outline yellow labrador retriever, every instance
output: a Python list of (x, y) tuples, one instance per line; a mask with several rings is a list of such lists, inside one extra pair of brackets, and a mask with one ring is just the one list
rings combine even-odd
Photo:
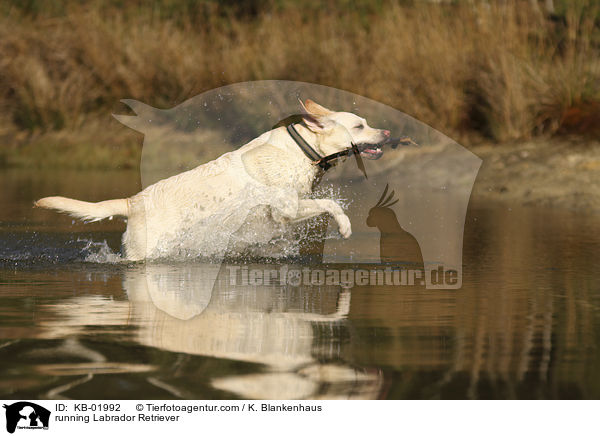
[(129, 198), (109, 200), (93, 203), (60, 197), (47, 197), (36, 201), (35, 206), (67, 213), (82, 220), (95, 221), (114, 216), (127, 217), (127, 228), (123, 238), (124, 254), (129, 261), (168, 256), (171, 242), (185, 235), (186, 230), (194, 229), (206, 235), (205, 254), (209, 256), (220, 249), (217, 242), (225, 238), (209, 238), (226, 231), (230, 233), (247, 224), (248, 209), (263, 205), (264, 213), (261, 217), (254, 216), (254, 220), (282, 225), (298, 222), (325, 213), (330, 214), (336, 221), (341, 235), (347, 239), (351, 234), (351, 223), (339, 204), (331, 199), (307, 199), (312, 190), (314, 182), (321, 168), (315, 164), (321, 158), (351, 149), (356, 143), (361, 155), (369, 159), (378, 159), (382, 154), (382, 145), (389, 139), (390, 131), (371, 128), (363, 118), (349, 112), (335, 112), (307, 99), (303, 105), (302, 123), (279, 127), (265, 133), (236, 150), (191, 170), (160, 181)]

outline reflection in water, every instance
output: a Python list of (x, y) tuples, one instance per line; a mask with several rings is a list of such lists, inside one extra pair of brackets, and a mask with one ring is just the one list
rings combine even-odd
[[(6, 398), (232, 398), (598, 398), (600, 390), (596, 369), (600, 356), (597, 350), (600, 298), (592, 290), (592, 282), (576, 279), (596, 262), (592, 254), (599, 244), (574, 249), (561, 239), (554, 242), (562, 248), (560, 257), (549, 251), (539, 260), (558, 268), (527, 269), (525, 260), (534, 254), (530, 249), (499, 240), (489, 242), (502, 248), (493, 255), (469, 249), (482, 266), (467, 274), (462, 290), (430, 291), (418, 286), (357, 286), (350, 290), (333, 287), (284, 287), (276, 283), (253, 286), (230, 285), (227, 265), (219, 270), (214, 290), (200, 284), (215, 271), (204, 265), (136, 265), (114, 268), (83, 266), (79, 269), (21, 272), (1, 271), (2, 295), (0, 334), (0, 394)], [(547, 242), (534, 236), (524, 241), (529, 247)], [(270, 269), (277, 265), (254, 265), (250, 268)], [(521, 214), (521, 223), (534, 221)]]
[[(136, 325), (135, 341), (143, 345), (173, 352), (260, 364), (264, 367), (257, 372), (243, 375), (226, 375), (211, 378), (213, 388), (228, 391), (240, 397), (274, 399), (309, 398), (376, 398), (381, 390), (383, 379), (380, 371), (359, 369), (343, 363), (340, 358), (341, 345), (338, 332), (346, 328), (345, 324), (350, 308), (350, 291), (334, 287), (295, 289), (272, 283), (256, 286), (230, 285), (230, 267), (209, 264), (179, 265), (146, 264), (125, 270), (123, 284), (129, 303), (86, 297), (75, 298), (74, 303), (55, 308), (61, 311), (59, 323), (50, 322), (43, 325), (48, 335), (63, 337), (82, 332), (87, 324), (105, 326), (115, 322)], [(115, 363), (105, 364), (105, 359), (79, 346), (79, 355), (94, 363), (87, 374), (115, 372)], [(187, 396), (158, 377), (153, 377), (149, 382), (180, 396)], [(85, 371), (86, 365), (70, 365), (70, 372)], [(60, 367), (45, 365), (42, 372), (61, 371)], [(268, 271), (269, 266), (253, 265), (252, 269), (263, 268)], [(132, 371), (145, 369), (129, 366)], [(98, 307), (101, 300), (107, 307)]]
[[(369, 375), (344, 365), (321, 365), (319, 361), (339, 360), (340, 344), (335, 336), (325, 336), (316, 341), (314, 329), (338, 329), (350, 311), (350, 291), (334, 288), (294, 290), (274, 284), (254, 286), (230, 285), (230, 266), (222, 267), (213, 288), (211, 278), (219, 265), (197, 265), (173, 266), (147, 264), (143, 270), (128, 271), (125, 277), (124, 285), (133, 309), (132, 316), (150, 327), (138, 330), (139, 343), (173, 351), (263, 364), (270, 368), (268, 374), (220, 377), (211, 381), (214, 387), (227, 390), (244, 397), (269, 399), (329, 397), (328, 392), (317, 392), (322, 383), (348, 383), (364, 385), (356, 397), (369, 398), (377, 395), (382, 380), (377, 373)], [(198, 316), (190, 317), (192, 311)]]
[[(32, 199), (63, 189), (70, 196), (85, 195), (76, 191), (91, 180), (98, 199), (121, 197), (120, 186), (135, 175), (110, 178), (114, 185), (106, 185), (106, 174), (50, 175), (7, 172), (0, 174), (3, 190), (0, 196), (0, 397), (7, 398), (147, 399), (264, 397), (318, 398), (600, 398), (600, 296), (598, 216), (528, 208), (475, 205), (466, 217), (463, 286), (457, 290), (431, 290), (417, 286), (293, 287), (265, 283), (258, 286), (229, 286), (227, 265), (216, 271), (202, 265), (114, 265), (82, 263), (80, 237), (117, 248), (123, 223), (109, 221), (85, 227), (63, 216), (32, 214)], [(400, 201), (392, 206), (402, 226), (411, 213), (404, 186), (389, 184)], [(353, 220), (356, 242), (368, 231), (377, 238), (379, 229), (366, 227), (367, 210), (362, 210), (361, 220)], [(386, 183), (365, 194), (374, 205)], [(215, 273), (216, 287), (206, 290), (201, 281)], [(370, 238), (373, 260), (378, 263), (380, 247)], [(343, 267), (368, 268), (367, 262), (360, 265), (345, 263)], [(248, 266), (265, 269), (280, 267), (276, 264)], [(318, 267), (305, 262), (301, 267)]]

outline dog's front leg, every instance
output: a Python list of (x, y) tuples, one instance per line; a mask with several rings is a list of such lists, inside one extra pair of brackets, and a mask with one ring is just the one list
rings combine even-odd
[(346, 216), (341, 207), (334, 201), (330, 199), (303, 199), (298, 202), (298, 208), (296, 216), (291, 218), (291, 222), (299, 222), (319, 215), (324, 213), (328, 213), (334, 217), (338, 225), (340, 234), (345, 238), (349, 238), (352, 234), (350, 221), (347, 215)]

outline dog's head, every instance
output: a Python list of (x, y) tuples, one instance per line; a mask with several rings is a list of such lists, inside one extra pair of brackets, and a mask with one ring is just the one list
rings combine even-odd
[(373, 128), (368, 125), (366, 120), (354, 114), (346, 112), (334, 112), (309, 99), (304, 103), (300, 102), (305, 112), (303, 118), (306, 125), (317, 137), (318, 146), (323, 154), (328, 155), (347, 149), (352, 146), (352, 143), (356, 144), (362, 156), (368, 159), (379, 159), (383, 154), (382, 146), (390, 138), (390, 132), (386, 130)]

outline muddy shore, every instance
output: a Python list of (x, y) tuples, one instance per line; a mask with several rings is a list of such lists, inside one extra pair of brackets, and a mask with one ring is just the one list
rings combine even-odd
[(474, 186), (472, 198), (478, 200), (491, 200), (523, 205), (553, 207), (581, 211), (600, 212), (600, 141), (579, 138), (567, 139), (541, 139), (515, 144), (472, 146), (471, 151), (481, 158), (483, 162)]

